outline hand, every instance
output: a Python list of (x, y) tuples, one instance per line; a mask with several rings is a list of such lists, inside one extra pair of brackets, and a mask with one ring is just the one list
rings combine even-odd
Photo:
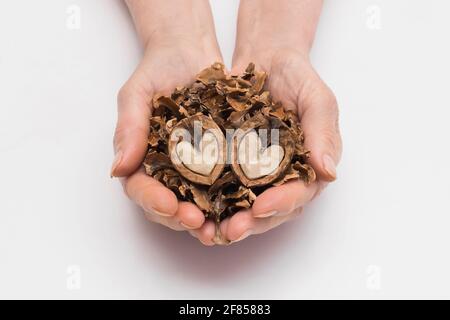
[[(194, 204), (178, 201), (174, 193), (159, 182), (145, 174), (141, 165), (146, 153), (149, 128), (149, 120), (152, 110), (152, 98), (155, 93), (168, 94), (177, 86), (192, 83), (198, 71), (221, 59), (207, 2), (194, 0), (195, 6), (204, 5), (196, 9), (195, 13), (203, 15), (200, 20), (204, 26), (190, 26), (188, 33), (186, 27), (190, 22), (173, 21), (173, 15), (178, 15), (178, 20), (198, 18), (189, 16), (192, 12), (189, 1), (149, 1), (131, 0), (127, 2), (142, 40), (146, 45), (143, 59), (133, 74), (120, 91), (118, 97), (118, 120), (114, 140), (115, 159), (111, 171), (111, 176), (120, 177), (127, 196), (143, 208), (148, 219), (179, 231), (187, 230), (205, 245), (213, 245), (212, 239), (215, 233), (215, 226), (213, 222), (206, 222), (203, 214)], [(167, 16), (168, 22), (162, 27), (152, 25), (153, 21), (164, 22)], [(159, 19), (153, 19), (152, 14), (157, 14)], [(158, 28), (157, 37), (153, 31)], [(184, 28), (179, 27), (184, 24)]]
[[(269, 74), (267, 86), (275, 101), (280, 101), (286, 109), (291, 109), (298, 113), (305, 136), (305, 146), (311, 153), (310, 163), (316, 171), (317, 181), (308, 185), (301, 181), (292, 181), (277, 187), (270, 188), (257, 197), (251, 209), (240, 212), (222, 222), (220, 231), (224, 237), (232, 242), (239, 241), (252, 234), (263, 233), (299, 215), (303, 207), (315, 197), (328, 183), (336, 179), (336, 167), (340, 159), (342, 146), (338, 125), (338, 108), (334, 94), (319, 77), (309, 62), (308, 54), (313, 36), (310, 31), (315, 29), (314, 17), (320, 12), (320, 2), (282, 0), (281, 4), (286, 7), (276, 9), (271, 1), (263, 0), (255, 7), (254, 2), (242, 0), (240, 9), (237, 44), (233, 60), (233, 75), (242, 72), (249, 62), (254, 62), (257, 69), (262, 69)], [(248, 23), (249, 12), (255, 17)], [(301, 18), (300, 15), (307, 15), (310, 20)], [(303, 35), (302, 39), (293, 39), (299, 35)], [(300, 26), (286, 24), (299, 23), (300, 20)]]

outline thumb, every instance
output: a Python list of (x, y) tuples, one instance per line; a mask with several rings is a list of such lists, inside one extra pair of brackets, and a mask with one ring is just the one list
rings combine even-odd
[(130, 84), (126, 84), (119, 92), (118, 97), (118, 120), (114, 137), (114, 148), (115, 156), (111, 170), (111, 177), (121, 177), (128, 176), (135, 172), (140, 166), (146, 154), (149, 129), (150, 106), (149, 105), (149, 94), (144, 90)]
[(301, 119), (301, 125), (303, 129), (305, 137), (305, 146), (311, 153), (310, 162), (317, 174), (320, 180), (331, 182), (337, 178), (336, 168), (341, 156), (342, 148), (342, 143), (339, 131), (338, 119), (339, 115), (338, 108), (335, 96), (331, 91), (324, 83), (320, 82), (320, 84), (303, 97), (300, 97), (299, 103)]

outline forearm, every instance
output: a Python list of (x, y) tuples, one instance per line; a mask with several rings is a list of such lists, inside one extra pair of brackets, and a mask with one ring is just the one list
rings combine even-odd
[[(308, 55), (312, 45), (322, 6), (323, 0), (242, 0), (239, 8), (237, 40), (236, 45), (236, 51), (242, 53), (247, 51), (262, 50), (266, 47), (276, 47), (280, 49), (284, 49), (297, 50), (303, 54)], [(248, 47), (250, 43), (252, 48)]]
[(159, 43), (173, 43), (173, 41), (189, 42), (195, 40), (196, 45), (204, 44), (206, 46), (216, 42), (214, 27), (211, 11), (208, 0), (125, 0), (134, 21), (136, 29), (144, 46)]

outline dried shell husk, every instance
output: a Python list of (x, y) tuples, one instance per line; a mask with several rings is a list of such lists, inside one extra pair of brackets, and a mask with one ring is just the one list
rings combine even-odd
[[(206, 217), (210, 217), (218, 222), (240, 210), (250, 208), (258, 195), (271, 186), (277, 186), (293, 179), (300, 179), (308, 183), (316, 180), (315, 172), (308, 163), (309, 153), (304, 147), (304, 136), (295, 112), (284, 110), (280, 104), (273, 102), (269, 92), (263, 90), (267, 75), (263, 72), (255, 72), (255, 66), (251, 63), (241, 76), (227, 76), (223, 64), (217, 63), (199, 73), (194, 83), (187, 87), (176, 88), (170, 96), (156, 96), (153, 102), (153, 115), (150, 120), (150, 132), (148, 140), (148, 153), (144, 161), (144, 165), (147, 174), (160, 181), (174, 192), (180, 200), (195, 203), (204, 213)], [(172, 163), (170, 156), (170, 133), (177, 126), (186, 126), (194, 117), (208, 117), (211, 126), (218, 126), (225, 137), (226, 129), (238, 129), (242, 130), (264, 128), (280, 128), (280, 144), (284, 149), (285, 155), (276, 172), (268, 176), (253, 181), (246, 178), (236, 163), (223, 165), (207, 183), (196, 175), (185, 171)], [(233, 145), (230, 152), (233, 156)]]

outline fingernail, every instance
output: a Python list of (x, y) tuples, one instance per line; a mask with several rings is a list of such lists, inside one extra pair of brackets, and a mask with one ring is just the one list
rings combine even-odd
[(336, 169), (336, 165), (333, 159), (328, 155), (324, 155), (323, 160), (323, 165), (324, 169), (329, 176), (332, 180), (335, 180), (337, 176)]
[(164, 212), (162, 212), (153, 208), (153, 207), (143, 204), (141, 204), (141, 205), (145, 212), (146, 212), (154, 214), (165, 217), (169, 217), (173, 216), (173, 214), (169, 214)]
[(111, 178), (115, 177), (115, 172), (117, 168), (120, 164), (122, 160), (123, 156), (123, 152), (122, 151), (118, 151), (116, 154), (112, 165), (110, 174)]
[(193, 227), (186, 224), (181, 221), (179, 222), (181, 226), (186, 227), (184, 228), (189, 229), (192, 230), (197, 228), (195, 227)]
[(152, 208), (149, 209), (151, 210), (145, 210), (151, 212), (152, 212), (158, 215), (166, 217), (170, 217), (174, 215), (166, 213), (165, 213)]
[(197, 234), (192, 230), (187, 230), (187, 233), (188, 231), (190, 235), (198, 240), (199, 240), (199, 242), (206, 246), (214, 246), (215, 244), (212, 238), (210, 241), (211, 242), (205, 242), (197, 236)]
[(276, 210), (272, 211), (262, 214), (255, 216), (257, 218), (264, 218), (276, 215), (278, 212), (279, 211), (274, 211)]
[(250, 229), (246, 231), (237, 239), (230, 242), (233, 243), (241, 241), (248, 237), (252, 234), (252, 230)]

